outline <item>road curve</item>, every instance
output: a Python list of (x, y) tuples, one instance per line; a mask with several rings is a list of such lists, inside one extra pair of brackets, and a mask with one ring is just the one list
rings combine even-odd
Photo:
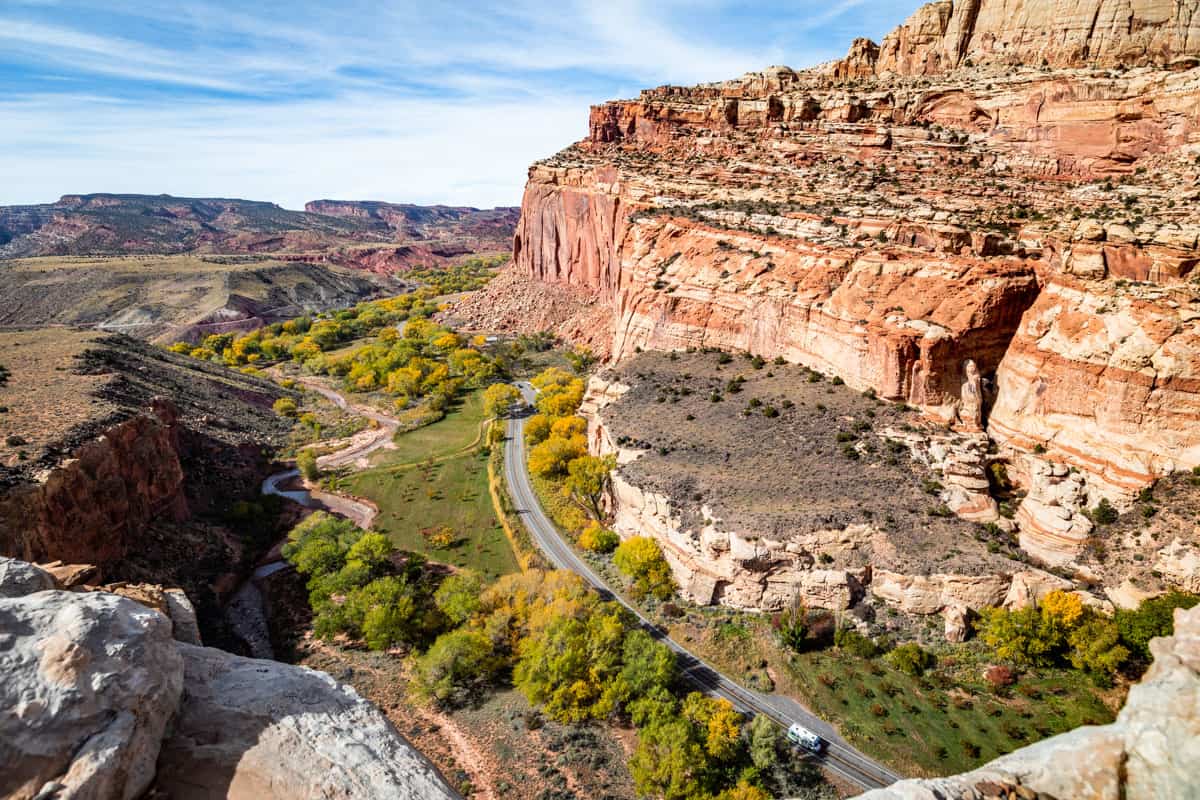
[[(542, 508), (529, 479), (523, 433), (525, 424), (524, 416), (515, 416), (508, 421), (505, 460), (506, 483), (517, 513), (534, 540), (557, 568), (573, 570), (607, 599), (618, 601), (635, 615), (644, 629), (675, 652), (682, 676), (707, 693), (727, 699), (741, 712), (763, 714), (786, 728), (795, 722), (818, 733), (828, 742), (825, 751), (814, 759), (824, 768), (865, 789), (880, 788), (903, 778), (899, 775), (866, 756), (845, 742), (830, 725), (787, 697), (765, 695), (746, 689), (720, 673), (673, 640), (632, 605), (611, 591), (606, 584), (562, 538)], [(537, 393), (528, 383), (518, 382), (517, 386), (525, 400), (532, 405)]]

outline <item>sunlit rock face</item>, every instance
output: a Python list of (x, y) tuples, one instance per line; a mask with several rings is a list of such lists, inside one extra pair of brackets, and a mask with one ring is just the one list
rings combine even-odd
[[(773, 67), (724, 82), (689, 87), (665, 86), (591, 108), (588, 138), (531, 167), (514, 244), (513, 282), (571, 292), (579, 314), (524, 315), (618, 361), (644, 350), (715, 347), (783, 358), (839, 377), (856, 389), (913, 405), (960, 433), (986, 433), (987, 457), (960, 458), (952, 511), (981, 523), (998, 519), (983, 470), (1000, 460), (1024, 497), (1013, 520), (1023, 549), (1040, 561), (1058, 565), (1079, 559), (1095, 531), (1084, 512), (1104, 497), (1126, 510), (1137, 492), (1161, 476), (1200, 465), (1200, 303), (1196, 287), (1200, 222), (1200, 15), (1185, 4), (1151, 0), (977, 1), (925, 5), (879, 44), (856, 39), (845, 59), (807, 70)], [(521, 315), (504, 315), (522, 293), (507, 283), (477, 305), (518, 329)]]

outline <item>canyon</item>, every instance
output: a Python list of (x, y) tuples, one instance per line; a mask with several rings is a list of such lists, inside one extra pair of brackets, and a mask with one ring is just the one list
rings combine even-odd
[[(588, 138), (530, 167), (510, 274), (455, 312), (478, 325), (521, 327), (523, 296), (555, 298), (535, 321), (621, 365), (643, 351), (718, 348), (803, 365), (879, 398), (919, 408), (931, 425), (921, 436), (900, 436), (943, 474), (942, 500), (964, 518), (1014, 531), (1025, 557), (1102, 584), (1096, 544), (1122, 551), (1088, 516), (1102, 499), (1131, 510), (1139, 492), (1166, 476), (1200, 466), (1200, 248), (1200, 39), (1195, 18), (1182, 3), (1094, 1), (1069, 4), (942, 1), (924, 6), (879, 44), (857, 39), (844, 59), (801, 71), (778, 66), (723, 82), (690, 87), (664, 86), (591, 108)], [(702, 516), (685, 498), (651, 498), (639, 487), (623, 485), (616, 505), (665, 543), (671, 538), (639, 511), (669, 501), (674, 511), (655, 518)], [(1193, 584), (1192, 575), (1163, 579), (1132, 563), (1125, 576), (1147, 591)], [(1002, 475), (1017, 491), (1013, 518), (1000, 515), (988, 475)], [(1194, 525), (1178, 532), (1179, 564), (1198, 552)], [(950, 458), (940, 424), (967, 447)], [(666, 526), (698, 542), (701, 526)], [(676, 570), (685, 585), (694, 572)]]
[(411, 285), (405, 273), (459, 263), (473, 256), (496, 257), (508, 253), (519, 210), (512, 208), (481, 209), (358, 201), (313, 201), (305, 211), (291, 211), (270, 203), (244, 200), (137, 195), (93, 194), (66, 196), (48, 205), (0, 207), (0, 291), (7, 301), (0, 310), (0, 327), (86, 326), (165, 343), (251, 329), (305, 314), (347, 307), (359, 301), (400, 292)]
[(0, 333), (0, 360), (10, 372), (3, 393), (3, 438), (0, 442), (0, 555), (31, 561), (89, 565), (92, 582), (130, 582), (159, 584), (183, 589), (197, 609), (199, 628), (208, 643), (240, 649), (225, 623), (222, 608), (244, 576), (273, 542), (289, 519), (283, 509), (262, 505), (257, 488), (272, 469), (270, 453), (286, 442), (290, 425), (271, 410), (275, 400), (295, 395), (268, 381), (176, 355), (129, 337), (52, 329)]

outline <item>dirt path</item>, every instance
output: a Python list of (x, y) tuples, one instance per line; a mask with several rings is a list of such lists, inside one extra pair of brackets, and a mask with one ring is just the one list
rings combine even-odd
[[(279, 555), (283, 542), (279, 542), (232, 597), (224, 612), (236, 634), (243, 639), (255, 657), (273, 658), (268, 623), (257, 582), (291, 566)], [(392, 445), (392, 437), (400, 426), (397, 419), (368, 406), (352, 403), (339, 393), (313, 378), (300, 378), (297, 382), (321, 395), (345, 411), (358, 414), (374, 421), (376, 425), (349, 437), (339, 449), (317, 459), (318, 466), (325, 469), (334, 469), (350, 465), (365, 466), (369, 455), (379, 449)], [(299, 471), (293, 468), (267, 476), (260, 488), (263, 494), (280, 496), (307, 508), (328, 511), (350, 520), (363, 529), (369, 529), (379, 511), (372, 503), (361, 499), (303, 484)]]
[[(306, 388), (321, 395), (341, 409), (370, 419), (376, 424), (342, 441), (343, 445), (336, 451), (317, 458), (317, 465), (323, 469), (335, 469), (351, 465), (362, 468), (369, 465), (369, 454), (392, 445), (394, 436), (400, 425), (397, 419), (365, 404), (351, 403), (344, 395), (314, 378), (302, 377), (296, 380)], [(379, 510), (368, 501), (338, 493), (328, 492), (314, 486), (300, 485), (298, 469), (289, 469), (270, 476), (263, 482), (262, 493), (284, 497), (305, 507), (328, 511), (351, 520), (364, 529), (369, 529)], [(271, 569), (275, 564), (266, 564), (259, 569)]]

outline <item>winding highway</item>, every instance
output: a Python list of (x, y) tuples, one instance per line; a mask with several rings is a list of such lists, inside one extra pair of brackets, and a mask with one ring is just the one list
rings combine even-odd
[[(763, 714), (785, 728), (793, 724), (799, 724), (821, 735), (828, 743), (820, 756), (812, 756), (822, 767), (865, 790), (889, 785), (902, 777), (848, 745), (830, 725), (789, 698), (762, 694), (746, 689), (722, 674), (691, 653), (643, 615), (638, 609), (610, 590), (607, 585), (563, 539), (542, 508), (529, 480), (524, 439), (525, 416), (514, 416), (508, 421), (505, 460), (506, 483), (517, 513), (534, 540), (557, 568), (574, 571), (607, 599), (619, 602), (635, 615), (644, 629), (675, 652), (682, 676), (708, 694), (727, 699), (741, 712)], [(532, 405), (537, 393), (527, 382), (516, 383), (526, 402)]]

